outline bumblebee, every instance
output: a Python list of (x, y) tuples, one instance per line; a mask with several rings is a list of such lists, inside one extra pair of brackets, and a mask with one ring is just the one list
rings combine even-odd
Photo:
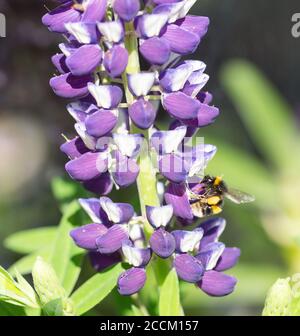
[(248, 203), (254, 201), (255, 199), (253, 196), (238, 190), (234, 189), (228, 188), (226, 184), (220, 176), (214, 177), (208, 175), (203, 178), (203, 180), (191, 190), (189, 195), (191, 208), (194, 215), (195, 216), (200, 218), (212, 215), (216, 215), (222, 211), (224, 203), (224, 199), (226, 198), (237, 204)]

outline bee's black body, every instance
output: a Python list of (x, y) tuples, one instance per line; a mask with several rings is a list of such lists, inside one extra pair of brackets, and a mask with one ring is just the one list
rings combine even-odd
[[(224, 203), (224, 198), (227, 197), (232, 201), (239, 204), (249, 202), (255, 200), (252, 196), (242, 192), (235, 190), (229, 190), (226, 184), (220, 176), (214, 177), (207, 175), (202, 179), (201, 183), (194, 188), (195, 192), (193, 191), (191, 195), (190, 202), (193, 213), (196, 217), (204, 217), (220, 213), (222, 210)], [(197, 189), (200, 189), (198, 194)]]

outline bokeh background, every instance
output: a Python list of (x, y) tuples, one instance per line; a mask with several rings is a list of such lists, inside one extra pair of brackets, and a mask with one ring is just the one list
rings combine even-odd
[[(201, 44), (194, 58), (204, 60), (211, 78), (207, 87), (214, 95), (214, 104), (221, 108), (222, 113), (215, 124), (199, 132), (218, 146), (219, 152), (208, 169), (209, 173), (224, 174), (224, 178), (232, 185), (254, 194), (258, 200), (254, 204), (240, 207), (228, 204), (223, 214), (228, 219), (227, 230), (223, 238), (228, 245), (241, 247), (242, 251), (241, 263), (232, 273), (240, 279), (236, 292), (225, 299), (209, 298), (190, 286), (182, 286), (182, 297), (186, 313), (192, 315), (255, 315), (261, 313), (267, 289), (279, 277), (285, 277), (300, 271), (300, 180), (299, 176), (300, 164), (299, 120), (300, 116), (300, 40), (291, 36), (292, 14), (300, 11), (299, 0), (282, 1), (278, 0), (199, 0), (193, 9), (193, 13), (211, 17), (211, 23), (208, 35)], [(72, 121), (65, 109), (65, 102), (53, 94), (48, 85), (48, 79), (55, 72), (49, 57), (56, 52), (60, 37), (47, 31), (41, 24), (41, 17), (50, 1), (30, 0), (0, 0), (0, 11), (7, 17), (7, 37), (0, 40), (0, 264), (7, 269), (23, 256), (8, 251), (5, 238), (17, 231), (35, 227), (57, 225), (61, 213), (51, 190), (51, 182), (54, 177), (64, 176), (65, 157), (59, 152), (59, 146), (63, 141), (61, 133), (74, 134)], [(94, 310), (93, 314), (120, 314), (118, 297), (114, 293)], [(117, 198), (134, 197), (135, 189), (130, 189)], [(87, 265), (85, 271), (88, 275), (90, 271)], [(160, 122), (165, 123), (162, 115)]]

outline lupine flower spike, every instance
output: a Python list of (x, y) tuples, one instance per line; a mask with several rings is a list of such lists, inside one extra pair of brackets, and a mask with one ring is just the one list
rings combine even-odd
[[(219, 109), (212, 104), (212, 95), (203, 89), (209, 80), (204, 62), (185, 58), (195, 51), (208, 30), (209, 18), (187, 14), (197, 0), (154, 0), (150, 1), (128, 0), (60, 0), (58, 6), (44, 15), (43, 22), (50, 31), (61, 34), (64, 38), (59, 46), (59, 52), (51, 58), (58, 72), (50, 81), (50, 86), (58, 96), (69, 99), (67, 110), (74, 119), (76, 135), (73, 139), (69, 139), (60, 147), (69, 159), (65, 169), (72, 179), (79, 182), (89, 191), (95, 193), (98, 197), (78, 200), (90, 218), (92, 223), (72, 230), (70, 234), (76, 245), (88, 251), (93, 265), (99, 271), (122, 261), (129, 266), (119, 277), (117, 285), (120, 295), (132, 295), (142, 289), (146, 281), (146, 270), (156, 258), (169, 259), (179, 278), (195, 285), (210, 296), (222, 296), (233, 292), (237, 279), (223, 273), (235, 265), (240, 255), (239, 249), (226, 247), (218, 240), (225, 227), (225, 220), (221, 218), (206, 219), (199, 224), (198, 219), (219, 213), (223, 206), (223, 195), (229, 193), (221, 178), (204, 177), (203, 171), (216, 152), (216, 146), (191, 141), (198, 130), (213, 123), (219, 114)], [(113, 189), (125, 188), (134, 183), (138, 184), (141, 209), (137, 214), (130, 204), (116, 202), (107, 197)], [(169, 127), (163, 131), (156, 126), (158, 113), (167, 113), (170, 119)]]

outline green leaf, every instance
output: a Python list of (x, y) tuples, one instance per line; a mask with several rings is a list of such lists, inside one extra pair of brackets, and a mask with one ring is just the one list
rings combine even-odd
[(24, 275), (29, 274), (31, 273), (34, 263), (37, 257), (39, 256), (48, 261), (52, 252), (52, 246), (50, 245), (46, 246), (42, 249), (30, 254), (25, 256), (14, 263), (8, 270), (13, 277), (15, 274), (15, 269), (17, 269), (20, 274)]
[(69, 179), (67, 179), (60, 177), (54, 177), (51, 182), (52, 192), (54, 196), (58, 201), (60, 205), (62, 212), (68, 205), (73, 200), (80, 197), (86, 197), (84, 196), (88, 194), (87, 193), (80, 185), (80, 184), (74, 182)]
[(0, 316), (25, 316), (27, 315), (25, 312), (24, 308), (19, 306), (16, 306), (12, 304), (4, 302), (0, 302)]
[(3, 268), (0, 265), (0, 301), (2, 301), (13, 304), (19, 306), (28, 306), (34, 308), (40, 308), (36, 298), (35, 293), (31, 287), (23, 277), (18, 274), (18, 281), (15, 281), (11, 275)]
[(133, 305), (131, 307), (131, 311), (129, 315), (127, 316), (145, 316), (145, 315), (137, 306)]
[(266, 297), (265, 306), (262, 313), (263, 316), (287, 316), (289, 313), (290, 304), (293, 298), (291, 289), (290, 284), (290, 278), (284, 279), (278, 279), (268, 292)]
[(183, 314), (182, 308), (180, 302), (179, 281), (175, 269), (172, 269), (169, 273), (164, 282), (161, 288), (159, 302), (159, 316), (182, 316)]
[(55, 227), (44, 227), (42, 228), (37, 228), (24, 231), (20, 231), (11, 235), (4, 241), (4, 246), (12, 251), (23, 254), (28, 254), (36, 251), (41, 249), (45, 246), (49, 244), (49, 242), (53, 240), (56, 234), (57, 228)]
[[(283, 99), (280, 94), (256, 67), (250, 63), (242, 60), (236, 60), (227, 64), (224, 68), (221, 76), (222, 82), (236, 107), (239, 113), (258, 148), (264, 156), (280, 168), (285, 168), (291, 165), (291, 160), (296, 159), (299, 164), (299, 146), (297, 147), (299, 140), (297, 134), (296, 123), (290, 107)], [(293, 155), (290, 154), (290, 149), (293, 149)]]
[(62, 300), (58, 298), (51, 301), (44, 305), (42, 311), (44, 316), (64, 316), (63, 309), (63, 305)]
[(76, 283), (81, 269), (81, 265), (84, 255), (84, 251), (75, 245), (73, 241), (70, 237), (70, 232), (74, 227), (82, 225), (81, 207), (77, 201), (74, 201), (66, 207), (58, 229), (57, 234), (52, 247), (52, 252), (49, 260), (55, 271), (62, 285), (68, 294), (70, 294)]
[(75, 291), (71, 297), (73, 301), (75, 306), (75, 310), (78, 315), (82, 315), (91, 309), (99, 303), (113, 290), (117, 283), (117, 280), (121, 272), (124, 270), (120, 263), (108, 269), (104, 272), (96, 274), (87, 281), (80, 287)]
[(33, 267), (32, 274), (33, 281), (35, 289), (39, 296), (40, 302), (44, 305), (54, 300), (59, 299), (63, 299), (67, 296), (63, 287), (62, 287), (56, 274), (52, 266), (41, 258), (42, 257), (37, 257)]
[(152, 257), (151, 265), (154, 271), (156, 281), (158, 286), (161, 287), (163, 284), (166, 278), (169, 273), (170, 269), (170, 264), (169, 260), (164, 259), (155, 257), (153, 259)]

